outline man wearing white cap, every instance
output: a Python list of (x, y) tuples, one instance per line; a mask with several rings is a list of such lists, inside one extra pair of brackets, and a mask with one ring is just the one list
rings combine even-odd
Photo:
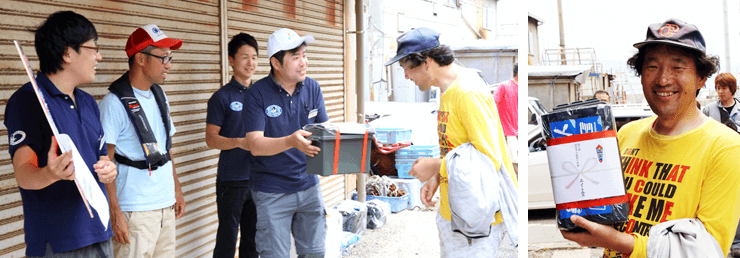
[(112, 224), (114, 236), (114, 251), (116, 257), (175, 257), (175, 219), (181, 217), (184, 212), (185, 204), (173, 162), (171, 150), (172, 141), (171, 137), (176, 131), (169, 114), (169, 106), (167, 98), (159, 84), (163, 84), (171, 67), (171, 51), (181, 48), (182, 40), (169, 38), (153, 23), (136, 29), (129, 37), (125, 49), (129, 62), (129, 71), (112, 83), (109, 88), (111, 92), (104, 97), (100, 104), (101, 120), (105, 134), (109, 158), (116, 161), (119, 175), (113, 183), (106, 185), (109, 196)]
[(296, 253), (302, 258), (323, 257), (326, 231), (326, 214), (318, 177), (306, 174), (306, 155), (315, 156), (321, 150), (304, 137), (312, 135), (301, 129), (305, 124), (326, 122), (328, 118), (319, 84), (313, 79), (306, 77), (307, 64), (306, 45), (315, 41), (312, 36), (301, 37), (291, 29), (283, 28), (273, 33), (269, 38), (267, 50), (271, 68), (270, 75), (252, 84), (247, 95), (245, 118), (245, 131), (253, 156), (249, 183), (257, 212), (256, 234), (255, 238), (257, 250), (262, 258), (289, 257), (291, 233), (295, 239)]

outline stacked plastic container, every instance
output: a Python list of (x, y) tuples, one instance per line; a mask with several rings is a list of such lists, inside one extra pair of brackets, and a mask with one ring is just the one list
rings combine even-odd
[(420, 190), (423, 184), (420, 180), (414, 178), (412, 179), (407, 179), (399, 178), (397, 179), (392, 179), (395, 184), (405, 191), (408, 196), (408, 205), (405, 209), (412, 210), (416, 207), (422, 208), (424, 207), (421, 201), (420, 196)]
[(384, 144), (393, 144), (402, 142), (406, 141), (410, 141), (411, 133), (411, 129), (401, 128), (376, 128), (376, 132), (375, 136), (377, 140)]
[[(409, 197), (409, 193), (400, 197), (390, 197), (382, 196), (366, 195), (366, 201), (377, 200), (385, 202), (389, 204), (391, 208), (391, 213), (395, 213), (405, 210), (403, 209), (408, 209)], [(352, 195), (352, 200), (357, 200), (357, 192), (353, 190)]]
[(440, 149), (439, 145), (412, 145), (407, 147), (399, 149), (395, 152), (396, 158), (396, 168), (398, 172), (398, 177), (401, 178), (415, 178), (409, 175), (409, 172), (415, 160), (422, 157), (436, 158), (440, 158)]

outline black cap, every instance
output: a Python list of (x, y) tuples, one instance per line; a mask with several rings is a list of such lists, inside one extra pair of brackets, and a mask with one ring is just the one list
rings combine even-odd
[(677, 19), (670, 19), (664, 22), (652, 24), (648, 27), (646, 39), (645, 41), (634, 44), (633, 46), (639, 49), (647, 44), (656, 43), (666, 44), (697, 50), (703, 53), (706, 53), (705, 41), (704, 41), (703, 37), (696, 26), (692, 24), (689, 24)]
[(384, 64), (387, 66), (396, 62), (410, 54), (429, 50), (439, 46), (439, 33), (429, 28), (422, 27), (410, 31), (403, 34), (397, 38), (398, 46), (397, 51), (397, 55)]

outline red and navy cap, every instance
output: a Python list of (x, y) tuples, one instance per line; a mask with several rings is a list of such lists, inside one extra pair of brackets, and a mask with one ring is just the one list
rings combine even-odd
[(130, 35), (127, 41), (125, 49), (128, 57), (130, 57), (149, 46), (162, 47), (168, 47), (172, 50), (179, 49), (182, 45), (182, 40), (178, 39), (169, 38), (154, 24), (150, 24), (138, 28)]
[(638, 49), (648, 44), (667, 44), (699, 51), (706, 54), (706, 48), (704, 39), (696, 26), (677, 19), (670, 19), (664, 22), (652, 24), (648, 27), (646, 39), (645, 41), (634, 44), (633, 46)]

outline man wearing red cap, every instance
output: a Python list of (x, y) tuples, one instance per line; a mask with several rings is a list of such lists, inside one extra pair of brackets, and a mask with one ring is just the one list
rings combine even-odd
[(130, 70), (109, 86), (111, 92), (104, 97), (100, 104), (101, 120), (106, 136), (109, 157), (117, 162), (119, 176), (114, 183), (105, 186), (109, 193), (111, 220), (114, 236), (114, 249), (116, 257), (175, 257), (175, 219), (181, 217), (184, 212), (185, 204), (173, 162), (171, 149), (172, 141), (171, 137), (176, 131), (169, 114), (169, 105), (165, 94), (159, 85), (164, 83), (171, 65), (172, 56), (170, 51), (181, 48), (182, 40), (169, 38), (153, 23), (136, 29), (128, 39), (125, 50), (129, 59)]

